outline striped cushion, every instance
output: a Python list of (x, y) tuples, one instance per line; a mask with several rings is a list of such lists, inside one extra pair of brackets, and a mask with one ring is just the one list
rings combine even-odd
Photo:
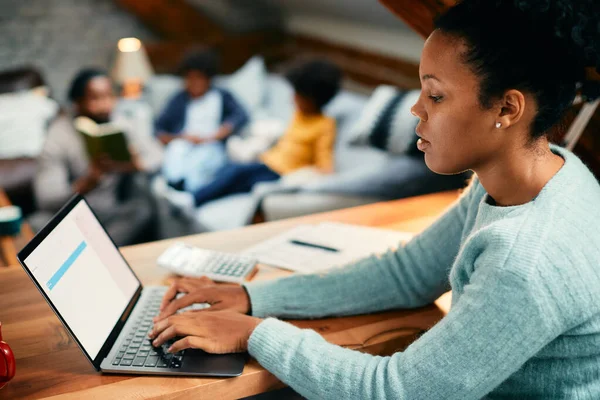
[(416, 153), (416, 143), (417, 137), (415, 131), (418, 119), (410, 113), (410, 109), (417, 100), (420, 93), (418, 90), (404, 91), (392, 86), (383, 85), (376, 88), (362, 112), (361, 116), (352, 133), (350, 143), (354, 145), (369, 145), (394, 154)]

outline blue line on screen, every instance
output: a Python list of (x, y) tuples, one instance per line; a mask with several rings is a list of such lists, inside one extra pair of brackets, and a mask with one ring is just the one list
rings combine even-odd
[(67, 271), (74, 263), (83, 251), (87, 246), (86, 242), (82, 241), (75, 250), (69, 257), (62, 265), (54, 274), (46, 284), (48, 289), (52, 290), (54, 287)]

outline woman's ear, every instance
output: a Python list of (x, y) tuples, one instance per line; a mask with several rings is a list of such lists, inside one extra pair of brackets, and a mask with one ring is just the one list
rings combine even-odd
[[(524, 95), (520, 90), (511, 89), (504, 94), (500, 101), (500, 110), (497, 116), (496, 127), (507, 128), (516, 124), (522, 119), (525, 109), (526, 100)], [(500, 126), (497, 126), (499, 122)]]

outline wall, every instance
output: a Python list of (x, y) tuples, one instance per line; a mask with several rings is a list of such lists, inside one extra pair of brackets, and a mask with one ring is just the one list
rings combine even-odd
[(240, 34), (253, 32), (270, 29), (278, 29), (282, 27), (282, 22), (281, 7), (285, 1), (278, 0), (272, 3), (265, 0), (198, 0), (187, 0), (186, 2), (196, 8), (205, 15), (214, 21), (227, 32)]
[(327, 18), (341, 19), (350, 22), (398, 30), (411, 30), (405, 24), (377, 0), (261, 0), (263, 1), (282, 8), (288, 15), (302, 13)]
[(424, 39), (412, 32), (402, 28), (398, 29), (381, 27), (363, 23), (352, 22), (336, 18), (302, 14), (289, 14), (286, 19), (286, 27), (291, 32), (321, 39), (332, 43), (374, 52), (387, 56), (398, 58), (415, 63), (419, 62), (424, 43)]
[(120, 37), (135, 36), (145, 41), (157, 38), (132, 16), (123, 11), (110, 0), (0, 0), (0, 71), (26, 64), (32, 64), (40, 68), (54, 95), (59, 101), (64, 101), (69, 83), (76, 71), (84, 66), (97, 66), (109, 68), (113, 59), (117, 41)]
[(282, 6), (286, 22), (287, 29), (292, 32), (359, 49), (371, 51), (387, 56), (400, 58), (418, 64), (424, 40), (377, 0), (266, 0), (269, 4)]

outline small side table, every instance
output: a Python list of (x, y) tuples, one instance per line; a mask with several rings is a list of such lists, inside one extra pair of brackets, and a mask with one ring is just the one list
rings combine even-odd
[[(0, 267), (6, 267), (19, 264), (17, 258), (17, 252), (27, 244), (34, 236), (32, 229), (28, 224), (23, 223), (19, 234), (15, 236), (0, 236)], [(0, 187), (0, 206), (10, 206), (11, 202), (3, 189)]]

